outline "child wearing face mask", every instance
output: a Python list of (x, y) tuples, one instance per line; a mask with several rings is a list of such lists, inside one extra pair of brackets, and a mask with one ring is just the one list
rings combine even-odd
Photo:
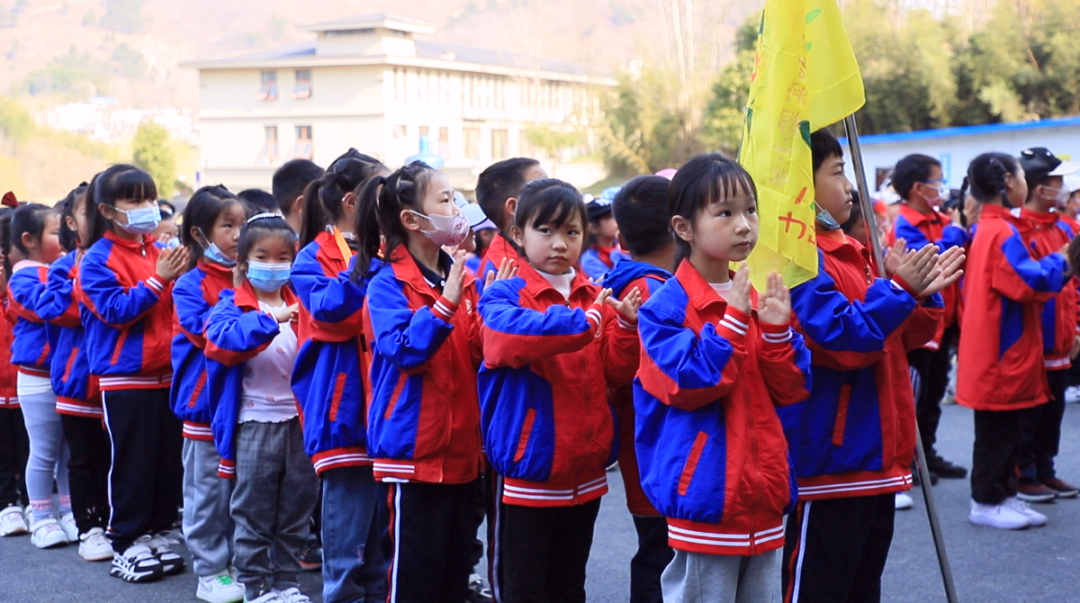
[(308, 532), (307, 525), (316, 504), (318, 482), (310, 458), (306, 455), (297, 407), (290, 384), (297, 351), (296, 320), (299, 302), (287, 285), (298, 238), (281, 214), (265, 213), (250, 218), (240, 233), (235, 270), (236, 291), (224, 291), (206, 321), (207, 386), (211, 400), (216, 400), (211, 426), (220, 457), (219, 476), (236, 480), (230, 502), (230, 513), (235, 523), (233, 562), (248, 603), (306, 603), (311, 600), (298, 589), (299, 556)]
[(223, 186), (210, 186), (197, 190), (184, 209), (181, 239), (191, 258), (191, 269), (176, 281), (173, 292), (176, 318), (172, 343), (172, 363), (174, 375), (170, 396), (173, 411), (183, 422), (184, 505), (182, 526), (186, 544), (192, 554), (194, 570), (199, 579), (195, 598), (212, 603), (227, 603), (241, 599), (244, 593), (233, 580), (228, 570), (232, 555), (233, 522), (228, 509), (234, 481), (220, 479), (217, 474), (220, 458), (216, 449), (210, 424), (217, 398), (212, 399), (205, 385), (207, 380), (204, 331), (209, 312), (219, 300), (221, 292), (234, 289), (233, 273), (240, 230), (247, 220), (243, 203)]
[(107, 534), (115, 550), (110, 575), (131, 582), (147, 582), (184, 569), (184, 559), (172, 551), (165, 535), (175, 521), (182, 499), (181, 424), (169, 408), (169, 389), (172, 378), (169, 348), (173, 322), (171, 284), (188, 266), (187, 248), (160, 250), (150, 234), (160, 222), (155, 183), (148, 174), (130, 165), (115, 165), (95, 176), (87, 191), (88, 236), (75, 287), (87, 340), (91, 375), (98, 377), (103, 398), (104, 414), (112, 452), (108, 489), (111, 512)]
[(367, 281), (363, 335), (371, 355), (367, 450), (373, 461), (374, 478), (387, 486), (391, 518), (387, 600), (402, 603), (462, 602), (466, 599), (472, 563), (470, 554), (476, 532), (475, 503), (480, 493), (480, 475), (484, 465), (480, 434), (480, 407), (477, 397), (476, 374), (481, 362), (476, 280), (464, 267), (465, 251), (460, 249), (453, 258), (442, 249), (460, 244), (470, 232), (468, 220), (454, 202), (454, 192), (444, 175), (417, 161), (386, 176), (373, 177), (362, 187), (356, 209), (358, 248), (353, 277), (357, 282)]
[(617, 450), (613, 411), (607, 399), (608, 388), (630, 385), (638, 362), (637, 311), (643, 297), (637, 288), (628, 291), (620, 302), (611, 297), (611, 290), (597, 288), (576, 266), (581, 257), (588, 220), (581, 194), (572, 186), (556, 179), (541, 179), (525, 185), (518, 198), (511, 236), (527, 258), (518, 276), (486, 285), (480, 308), (483, 324), (484, 365), (478, 376), (486, 454), (498, 474), (496, 548), (501, 557), (501, 581), (497, 595), (505, 603), (545, 600), (584, 601), (586, 572), (601, 497), (608, 491), (606, 468), (616, 460)]

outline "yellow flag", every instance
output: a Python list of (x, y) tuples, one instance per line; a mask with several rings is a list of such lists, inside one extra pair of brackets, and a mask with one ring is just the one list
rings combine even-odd
[(835, 0), (767, 0), (763, 15), (739, 160), (752, 176), (757, 187), (760, 230), (758, 243), (748, 262), (753, 283), (760, 290), (764, 290), (765, 277), (774, 270), (780, 272), (789, 287), (814, 278), (818, 269), (815, 224), (816, 211), (809, 137), (811, 132), (835, 123), (852, 114), (866, 102), (862, 78)]

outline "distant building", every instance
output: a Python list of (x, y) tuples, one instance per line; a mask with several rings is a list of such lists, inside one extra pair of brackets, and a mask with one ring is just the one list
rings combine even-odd
[(495, 50), (447, 45), (416, 38), (435, 31), (433, 25), (388, 14), (341, 19), (302, 27), (316, 34), (316, 40), (293, 47), (222, 59), (193, 61), (181, 65), (199, 70), (201, 85), (199, 125), (205, 182), (222, 182), (231, 188), (268, 187), (274, 169), (289, 159), (308, 158), (325, 167), (349, 146), (378, 157), (392, 168), (423, 149), (443, 157), (443, 171), (457, 188), (471, 189), (480, 170), (496, 160), (519, 155), (542, 156), (544, 152), (531, 148), (526, 135), (530, 128), (586, 132), (580, 143), (561, 150), (548, 163), (560, 177), (585, 186), (605, 177), (598, 162), (572, 162), (593, 144), (585, 125), (596, 108), (594, 88), (615, 85), (611, 78), (592, 75), (568, 63)]
[[(979, 154), (992, 151), (1018, 156), (1021, 150), (1032, 147), (1046, 147), (1062, 159), (1080, 160), (1080, 116), (1028, 122), (957, 127), (923, 131), (862, 136), (860, 140), (868, 184), (876, 190), (887, 177), (900, 159), (910, 154), (921, 153), (937, 158), (942, 164), (944, 177), (951, 188), (960, 188), (970, 163)], [(847, 168), (850, 178), (855, 176), (850, 160)]]
[(191, 143), (198, 141), (191, 108), (177, 108), (122, 109), (118, 99), (110, 97), (94, 97), (85, 102), (63, 104), (52, 108), (48, 112), (38, 116), (38, 122), (55, 129), (83, 134), (90, 138), (111, 144), (118, 144), (129, 141), (133, 138), (139, 125), (145, 121), (150, 121), (164, 127), (172, 138)]

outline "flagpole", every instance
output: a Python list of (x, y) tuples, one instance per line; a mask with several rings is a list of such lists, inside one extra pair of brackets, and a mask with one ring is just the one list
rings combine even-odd
[[(931, 531), (937, 554), (946, 596), (949, 603), (957, 603), (958, 600), (931, 484), (930, 474), (925, 461), (925, 453), (918, 427), (916, 422), (916, 464)], [(880, 274), (884, 276), (884, 261), (865, 173), (855, 116), (851, 115), (843, 120), (849, 144), (853, 169), (855, 173), (864, 217), (874, 259)]]

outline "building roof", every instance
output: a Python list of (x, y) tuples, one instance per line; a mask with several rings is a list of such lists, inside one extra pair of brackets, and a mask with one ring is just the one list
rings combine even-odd
[[(1080, 126), (1080, 116), (1056, 118), (1028, 122), (992, 124), (946, 128), (942, 129), (860, 136), (859, 141), (861, 145), (883, 144), (954, 137), (994, 134), (1035, 129), (1070, 127)], [(847, 138), (841, 138), (842, 144), (847, 144)]]
[(333, 20), (298, 26), (300, 30), (319, 32), (356, 30), (380, 28), (411, 33), (432, 34), (437, 30), (434, 25), (420, 20), (393, 14), (371, 14), (354, 16)]

